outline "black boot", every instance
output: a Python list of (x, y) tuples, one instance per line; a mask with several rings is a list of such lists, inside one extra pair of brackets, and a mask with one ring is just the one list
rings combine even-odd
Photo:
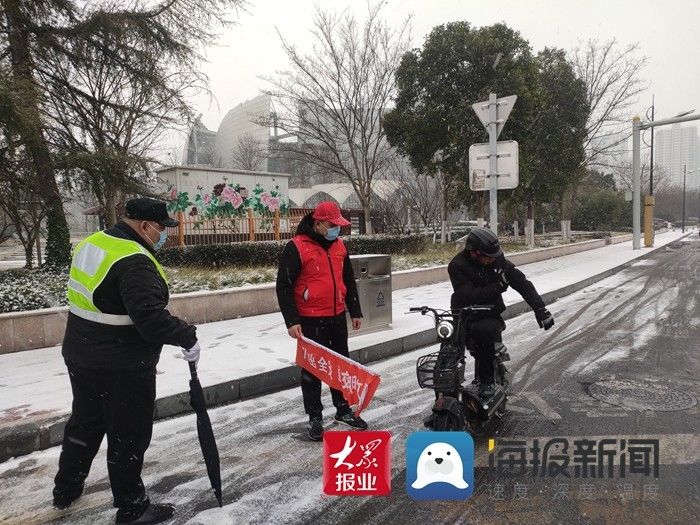
[(314, 441), (321, 441), (324, 429), (321, 417), (312, 417), (309, 421), (309, 425), (308, 434), (309, 438)]
[(53, 506), (58, 509), (61, 510), (67, 509), (70, 505), (82, 495), (84, 485), (80, 484), (79, 488), (71, 491), (66, 491), (55, 487), (53, 491)]
[(492, 397), (495, 393), (494, 384), (490, 383), (480, 383), (479, 386), (479, 398), (486, 400)]
[(175, 509), (174, 505), (166, 503), (167, 504), (149, 504), (140, 516), (134, 516), (133, 511), (120, 508), (117, 513), (116, 524), (137, 524), (141, 525), (161, 523), (171, 518), (174, 514)]

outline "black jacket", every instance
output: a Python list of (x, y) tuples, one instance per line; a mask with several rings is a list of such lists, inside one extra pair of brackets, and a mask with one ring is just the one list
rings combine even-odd
[(505, 309), (498, 283), (500, 277), (495, 273), (499, 267), (503, 269), (510, 286), (519, 293), (533, 310), (544, 307), (544, 303), (534, 286), (514, 264), (503, 257), (498, 258), (492, 265), (483, 266), (476, 261), (471, 259), (466, 251), (462, 251), (453, 258), (448, 267), (448, 271), (453, 288), (453, 293), (451, 299), (451, 309), (457, 309), (476, 304), (489, 305), (494, 305), (494, 309), (490, 312), (491, 316), (501, 314)]
[[(129, 316), (135, 324), (127, 326), (114, 326), (96, 323), (69, 313), (63, 345), (63, 356), (67, 362), (90, 369), (121, 370), (153, 367), (158, 362), (163, 343), (189, 348), (197, 342), (196, 328), (171, 315), (166, 308), (169, 300), (168, 288), (151, 260), (145, 255), (134, 255), (116, 262), (93, 294), (94, 303), (101, 312)], [(154, 251), (140, 236), (124, 223), (120, 223), (104, 232), (112, 236), (136, 241), (149, 250)]]
[[(291, 241), (286, 245), (280, 260), (276, 285), (276, 290), (279, 304), (287, 327), (298, 324), (302, 321), (309, 324), (316, 323), (322, 324), (335, 319), (331, 317), (300, 317), (296, 305), (294, 295), (294, 287), (301, 270), (301, 260), (295, 243)], [(362, 314), (354, 274), (350, 260), (349, 255), (346, 255), (343, 266), (343, 281), (347, 289), (346, 298), (346, 306), (352, 318), (361, 318)], [(308, 236), (327, 251), (335, 241), (329, 241), (314, 231), (313, 226), (314, 221), (310, 212), (300, 222), (296, 232), (297, 235), (303, 234)]]

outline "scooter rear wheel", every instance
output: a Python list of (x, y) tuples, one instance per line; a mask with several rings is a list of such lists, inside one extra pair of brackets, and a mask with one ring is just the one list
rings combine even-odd
[(483, 425), (478, 416), (479, 406), (472, 397), (465, 398), (463, 407), (464, 417), (466, 423), (465, 428), (469, 433), (475, 437), (481, 433)]

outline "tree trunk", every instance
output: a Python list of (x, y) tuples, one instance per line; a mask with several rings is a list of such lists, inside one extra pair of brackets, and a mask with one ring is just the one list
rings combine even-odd
[(485, 200), (486, 192), (477, 192), (477, 223), (479, 227), (483, 227), (485, 222), (485, 212), (486, 198)]
[(33, 241), (30, 239), (28, 239), (27, 242), (23, 242), (23, 245), (25, 253), (25, 264), (24, 269), (33, 269)]
[(365, 202), (363, 202), (363, 206), (365, 225), (365, 234), (372, 234), (373, 232), (372, 224), (371, 219), (371, 204), (370, 197), (366, 197)]
[(443, 198), (441, 214), (441, 244), (445, 244), (447, 241), (447, 224), (448, 202), (448, 189), (446, 183), (443, 189)]
[(31, 156), (36, 174), (40, 181), (37, 190), (46, 208), (47, 234), (46, 259), (48, 265), (62, 266), (70, 263), (70, 236), (59, 190), (55, 177), (48, 146), (43, 133), (38, 103), (39, 97), (33, 75), (34, 65), (30, 50), (29, 33), (25, 26), (19, 3), (14, 0), (1, 0), (5, 13), (6, 27), (15, 88), (22, 93), (19, 101), (24, 114), (23, 124), (20, 128), (20, 136)]
[(42, 267), (42, 262), (41, 241), (41, 235), (37, 233), (36, 239), (36, 243), (37, 263), (37, 267), (40, 268)]
[(104, 191), (105, 195), (105, 224), (106, 228), (112, 228), (116, 223), (116, 193), (111, 185), (107, 184)]
[(561, 196), (561, 202), (560, 200), (561, 210), (561, 233), (563, 242), (567, 242), (570, 237), (570, 207), (569, 205), (570, 201), (568, 192), (564, 192)]
[(534, 209), (534, 203), (529, 199), (527, 207), (527, 214), (526, 237), (526, 243), (530, 248), (534, 248), (535, 244), (535, 232)]

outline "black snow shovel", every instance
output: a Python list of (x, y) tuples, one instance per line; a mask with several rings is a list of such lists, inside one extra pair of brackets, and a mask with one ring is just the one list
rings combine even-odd
[(190, 386), (190, 404), (197, 416), (197, 431), (199, 440), (209, 479), (216, 498), (220, 507), (222, 507), (222, 496), (219, 454), (210, 420), (207, 411), (203, 391), (197, 375), (196, 363), (189, 362), (191, 375)]

